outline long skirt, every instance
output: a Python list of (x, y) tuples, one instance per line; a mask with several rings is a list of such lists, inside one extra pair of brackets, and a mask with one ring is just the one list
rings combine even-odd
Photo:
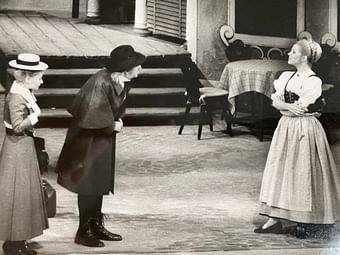
[(282, 116), (274, 133), (263, 175), (260, 197), (261, 206), (261, 214), (273, 217), (287, 219), (295, 222), (321, 224), (332, 224), (340, 219), (340, 174), (336, 167), (324, 130), (317, 118), (313, 116), (294, 117), (290, 116)]
[(42, 234), (44, 229), (48, 228), (48, 221), (42, 186), (42, 182), (39, 169), (33, 138), (28, 136), (12, 136), (6, 135), (3, 144), (0, 155), (0, 195), (1, 199), (0, 216), (0, 240), (9, 240), (11, 241), (26, 240)]

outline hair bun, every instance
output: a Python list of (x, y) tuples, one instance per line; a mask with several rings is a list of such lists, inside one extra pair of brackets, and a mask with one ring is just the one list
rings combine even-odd
[(308, 42), (310, 49), (311, 54), (310, 57), (310, 62), (313, 63), (317, 62), (320, 58), (322, 54), (322, 49), (319, 43), (318, 43), (313, 40), (309, 40)]

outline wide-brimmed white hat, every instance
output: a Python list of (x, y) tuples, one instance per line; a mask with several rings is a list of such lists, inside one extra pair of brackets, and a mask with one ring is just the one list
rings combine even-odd
[(13, 60), (10, 61), (9, 64), (10, 67), (17, 69), (32, 71), (42, 71), (47, 69), (48, 67), (49, 66), (45, 63), (40, 61), (40, 57), (38, 55), (30, 53), (20, 53), (22, 54), (18, 54), (17, 59)]

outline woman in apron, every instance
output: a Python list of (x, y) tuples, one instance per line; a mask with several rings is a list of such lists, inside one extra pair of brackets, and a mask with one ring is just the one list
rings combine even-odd
[(311, 66), (320, 58), (322, 51), (319, 44), (311, 40), (304, 39), (295, 43), (288, 55), (288, 63), (296, 67), (296, 72), (285, 72), (274, 82), (275, 92), (272, 96), (273, 106), (281, 112), (282, 116), (274, 133), (263, 175), (260, 197), (261, 207), (261, 214), (269, 217), (268, 221), (254, 231), (258, 233), (284, 233), (280, 219), (284, 219), (298, 223), (295, 233), (298, 238), (307, 238), (313, 226), (320, 226), (326, 228), (332, 226), (340, 217), (340, 174), (336, 167), (324, 130), (318, 119), (320, 114), (315, 106), (322, 93), (322, 80), (312, 71)]

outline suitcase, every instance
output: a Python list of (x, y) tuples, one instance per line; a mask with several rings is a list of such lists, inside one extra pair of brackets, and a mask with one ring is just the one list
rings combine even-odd
[(44, 192), (45, 200), (47, 211), (48, 218), (52, 218), (53, 217), (56, 215), (56, 191), (45, 178), (42, 180), (42, 184)]

